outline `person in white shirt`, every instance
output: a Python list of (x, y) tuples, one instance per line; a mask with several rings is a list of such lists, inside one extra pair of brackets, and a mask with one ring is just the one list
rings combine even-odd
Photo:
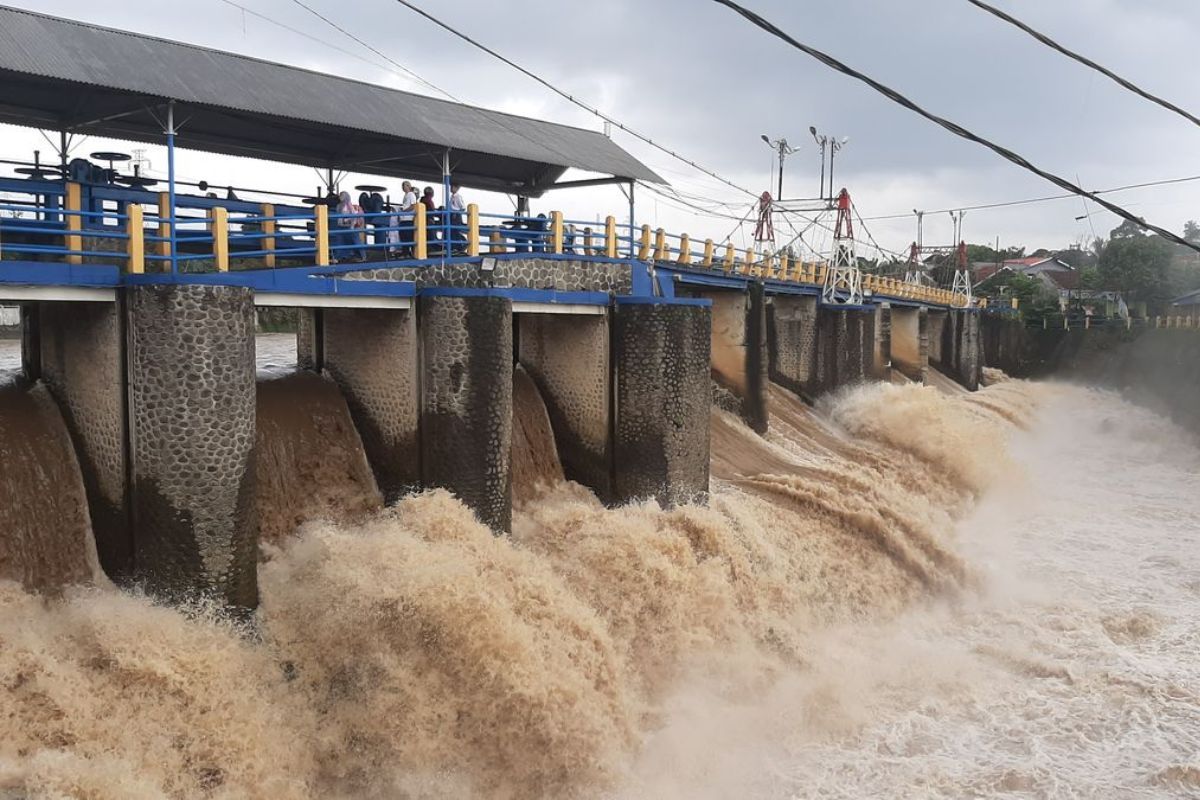
[(414, 245), (415, 231), (413, 222), (416, 206), (419, 201), (418, 196), (411, 182), (403, 181), (402, 188), (404, 194), (400, 204), (399, 218), (400, 226), (400, 250), (402, 257), (412, 257)]
[(454, 244), (454, 250), (458, 252), (464, 252), (467, 239), (466, 233), (462, 228), (466, 225), (464, 215), (466, 211), (466, 205), (460, 193), (461, 186), (452, 182), (449, 208), (450, 212), (450, 222), (452, 226), (451, 239)]

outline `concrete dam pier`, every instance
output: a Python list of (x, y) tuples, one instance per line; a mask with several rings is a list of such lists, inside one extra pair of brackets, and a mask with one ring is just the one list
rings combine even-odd
[[(378, 299), (309, 298), (298, 310), (297, 366), (332, 379), (344, 397), (380, 492), (387, 501), (434, 486), (450, 490), (498, 534), (510, 529), (512, 510), (513, 367), (522, 365), (543, 396), (564, 473), (611, 505), (652, 498), (667, 506), (704, 499), (709, 482), (709, 416), (714, 382), (736, 398), (741, 413), (760, 434), (767, 430), (769, 383), (773, 381), (811, 400), (841, 387), (899, 370), (915, 379), (936, 366), (972, 389), (979, 384), (978, 309), (931, 310), (883, 303), (851, 307), (821, 304), (816, 296), (777, 293), (759, 279), (729, 289), (681, 284), (671, 297), (589, 292), (597, 276), (583, 263), (529, 259), (523, 266), (566, 285), (565, 293), (535, 301), (522, 287), (462, 285), (479, 271), (467, 266), (413, 283), (409, 296)], [(256, 606), (255, 433), (255, 308), (265, 297), (246, 286), (146, 282), (121, 288), (110, 302), (38, 301), (23, 304), (25, 377), (43, 382), (58, 403), (78, 456), (100, 562), (107, 574), (168, 599), (207, 595), (237, 609)], [(648, 267), (635, 262), (607, 267), (604, 279), (629, 288)]]

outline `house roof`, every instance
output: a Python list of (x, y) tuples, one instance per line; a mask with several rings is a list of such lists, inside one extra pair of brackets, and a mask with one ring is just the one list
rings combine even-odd
[(230, 53), (0, 6), (0, 122), (85, 133), (154, 144), (163, 142), (163, 111), (168, 101), (175, 101), (179, 147), (393, 177), (439, 179), (447, 149), (456, 179), (467, 186), (536, 196), (551, 188), (569, 167), (627, 180), (665, 181), (600, 132), (510, 115)]
[(1171, 305), (1188, 306), (1200, 305), (1200, 289), (1198, 289), (1171, 300)]

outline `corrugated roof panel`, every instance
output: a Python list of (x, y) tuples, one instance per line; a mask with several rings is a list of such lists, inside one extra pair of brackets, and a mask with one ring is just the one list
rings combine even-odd
[(629, 178), (663, 182), (658, 175), (600, 133), (473, 107), (252, 58), (0, 6), (0, 69), (153, 97), (346, 128), (433, 145)]

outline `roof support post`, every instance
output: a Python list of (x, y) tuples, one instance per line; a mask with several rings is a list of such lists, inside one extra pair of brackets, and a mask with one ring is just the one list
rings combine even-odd
[(442, 213), (439, 221), (442, 227), (443, 257), (449, 257), (452, 252), (453, 233), (452, 229), (453, 213), (451, 207), (451, 186), (450, 149), (446, 148), (443, 153), (442, 173), (443, 187), (443, 194)]
[(635, 185), (635, 181), (629, 181), (629, 257), (632, 261), (636, 256), (635, 231), (635, 198), (634, 193)]
[(168, 197), (170, 228), (169, 233), (169, 250), (171, 271), (174, 275), (178, 270), (176, 207), (175, 143), (176, 132), (174, 114), (174, 100), (168, 102), (166, 132), (168, 159)]

